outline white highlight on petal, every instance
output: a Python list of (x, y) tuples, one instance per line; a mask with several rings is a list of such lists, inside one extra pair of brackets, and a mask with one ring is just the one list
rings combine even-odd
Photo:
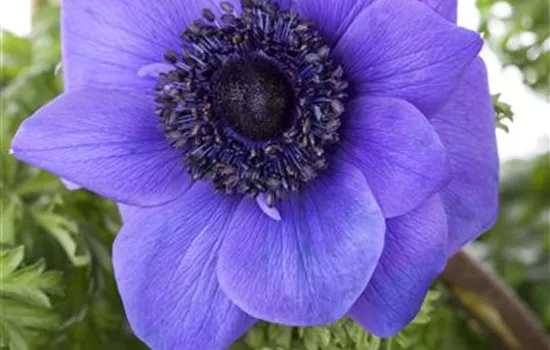
[(269, 217), (274, 220), (276, 221), (280, 221), (283, 219), (282, 218), (278, 209), (274, 207), (270, 207), (267, 203), (267, 196), (264, 192), (256, 196), (256, 201), (261, 210)]
[(174, 66), (166, 63), (153, 63), (144, 66), (139, 69), (137, 73), (138, 77), (153, 77), (157, 78), (161, 73), (168, 73), (176, 69)]
[(83, 188), (82, 187), (82, 186), (63, 178), (61, 178), (61, 181), (66, 188), (70, 191), (75, 191)]

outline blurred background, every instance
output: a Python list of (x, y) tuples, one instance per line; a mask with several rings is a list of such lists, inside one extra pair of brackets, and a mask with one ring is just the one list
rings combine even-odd
[[(11, 138), (21, 121), (62, 91), (59, 34), (59, 2), (46, 0), (0, 0), (0, 117), (0, 349), (91, 349), (146, 349), (130, 332), (115, 287), (110, 259), (110, 247), (120, 223), (113, 204), (85, 191), (68, 192), (56, 177), (16, 161), (9, 153)], [(550, 183), (549, 147), (550, 115), (549, 83), (550, 45), (549, 2), (545, 0), (459, 0), (459, 23), (468, 28), (481, 31), (487, 43), (482, 55), (487, 63), (499, 122), (498, 139), (502, 169), (500, 218), (498, 224), (478, 241), (467, 247), (467, 251), (509, 287), (528, 307), (548, 333), (550, 329)], [(454, 302), (449, 292), (438, 281), (431, 292), (419, 317), (396, 338), (384, 342), (364, 332), (347, 320), (326, 327), (291, 329), (261, 323), (235, 345), (234, 349), (370, 349), (471, 350), (500, 348), (479, 323)]]

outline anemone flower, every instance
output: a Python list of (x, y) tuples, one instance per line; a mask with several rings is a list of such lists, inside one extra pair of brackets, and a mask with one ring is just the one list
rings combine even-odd
[(490, 226), (495, 219), (497, 208), (498, 159), (495, 146), (494, 115), (483, 62), (477, 57), (483, 43), (478, 34), (456, 26), (456, 0), (230, 0), (103, 0), (91, 1), (65, 0), (62, 7), (63, 62), (66, 91), (23, 123), (12, 145), (16, 157), (120, 203), (123, 226), (115, 241), (113, 256), (116, 279), (128, 318), (135, 334), (153, 349), (221, 349), (230, 345), (259, 319), (290, 326), (324, 325), (347, 315), (374, 334), (385, 337), (395, 334), (415, 316), (429, 287), (451, 255)]

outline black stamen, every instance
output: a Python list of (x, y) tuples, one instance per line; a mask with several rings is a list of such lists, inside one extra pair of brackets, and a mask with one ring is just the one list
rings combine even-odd
[(210, 22), (214, 22), (216, 17), (215, 16), (213, 12), (209, 9), (203, 9), (202, 12), (203, 17), (208, 21)]
[(156, 91), (157, 112), (163, 124), (166, 136), (172, 146), (181, 151), (183, 161), (194, 179), (210, 180), (216, 188), (228, 194), (238, 193), (254, 196), (265, 192), (268, 204), (272, 206), (288, 192), (298, 190), (327, 166), (327, 149), (339, 140), (340, 115), (344, 112), (343, 101), (347, 96), (344, 90), (349, 86), (343, 78), (343, 70), (330, 59), (330, 48), (325, 44), (312, 23), (300, 19), (296, 13), (281, 9), (272, 0), (241, 0), (242, 13), (237, 14), (231, 2), (222, 2), (220, 6), (223, 12), (218, 23), (213, 11), (204, 9), (201, 16), (207, 21), (196, 20), (181, 36), (184, 40), (183, 53), (167, 52), (164, 60), (175, 67), (172, 72), (161, 75)]
[(223, 11), (231, 13), (232, 11), (233, 13), (234, 8), (233, 4), (229, 2), (225, 1), (224, 1), (222, 2), (221, 2), (220, 6)]

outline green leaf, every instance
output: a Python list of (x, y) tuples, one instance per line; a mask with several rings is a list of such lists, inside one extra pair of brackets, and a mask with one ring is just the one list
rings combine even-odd
[(25, 247), (21, 246), (10, 250), (5, 250), (0, 252), (0, 282), (6, 277), (12, 274), (21, 263), (24, 257), (24, 248)]
[(38, 306), (47, 307), (52, 306), (46, 293), (55, 294), (61, 294), (60, 284), (62, 279), (61, 273), (54, 271), (45, 271), (45, 262), (42, 260), (32, 265), (23, 268), (8, 276), (0, 279), (1, 286), (0, 293), (1, 296), (7, 296), (16, 299)]
[(38, 224), (55, 238), (64, 249), (68, 257), (74, 266), (85, 266), (89, 264), (91, 260), (91, 256), (89, 251), (79, 252), (79, 246), (75, 240), (78, 236), (78, 224), (52, 212), (33, 212), (35, 218)]
[(33, 305), (48, 308), (52, 306), (47, 294), (60, 294), (62, 277), (60, 273), (55, 271), (46, 271), (43, 259), (34, 264), (24, 267), (20, 267), (24, 257), (23, 247), (19, 247), (14, 249), (0, 252), (0, 296), (9, 298)]
[(52, 310), (49, 294), (59, 294), (61, 290), (61, 273), (54, 271), (46, 271), (43, 260), (28, 266), (22, 266), (24, 258), (24, 249), (23, 246), (8, 250), (0, 251), (0, 344), (14, 350), (33, 349), (32, 345), (37, 337), (36, 330), (47, 331), (53, 331), (59, 328), (60, 318), (58, 314)]
[(510, 105), (504, 102), (500, 101), (501, 94), (496, 94), (492, 96), (493, 100), (493, 103), (496, 115), (496, 126), (506, 132), (509, 132), (509, 128), (507, 124), (504, 123), (507, 121), (512, 122), (514, 119), (514, 113)]
[(308, 350), (317, 350), (325, 348), (330, 345), (331, 337), (331, 333), (329, 329), (321, 327), (315, 328), (302, 328), (303, 332), (302, 333), (302, 337), (305, 349)]
[[(0, 346), (4, 347), (8, 347), (14, 350), (30, 350), (29, 345), (26, 340), (24, 335), (20, 333), (20, 329), (12, 324), (6, 322), (0, 321)], [(2, 313), (2, 318), (7, 317), (3, 311)]]
[(543, 0), (478, 0), (478, 7), (481, 11), (481, 30), (489, 34), (486, 41), (488, 45), (499, 57), (505, 67), (512, 65), (520, 69), (523, 77), (524, 83), (545, 98), (549, 95), (550, 89), (550, 72), (549, 68), (550, 56), (550, 50), (548, 50), (548, 43), (550, 39), (550, 27), (548, 23), (550, 11), (550, 2)]
[[(16, 232), (15, 227), (16, 221), (20, 213), (20, 203), (14, 198), (6, 198), (5, 201), (8, 203), (1, 202), (0, 220), (0, 244), (9, 246), (13, 246), (15, 243)], [(5, 199), (0, 199), (2, 201)]]
[(60, 191), (61, 185), (58, 177), (44, 171), (40, 171), (16, 188), (15, 192), (21, 196), (27, 196), (33, 194), (43, 194), (49, 192)]
[(5, 30), (1, 30), (2, 40), (2, 44), (0, 47), (0, 51), (2, 55), (3, 59), (1, 63), (2, 65), (2, 74), (3, 78), (0, 82), (0, 86), (3, 86), (12, 79), (18, 76), (22, 68), (29, 64), (31, 59), (31, 44), (29, 40), (17, 36)]
[(440, 296), (439, 292), (435, 290), (429, 292), (418, 315), (404, 330), (394, 337), (384, 340), (371, 334), (349, 318), (345, 318), (331, 325), (314, 327), (306, 327), (294, 328), (260, 322), (245, 335), (242, 340), (236, 343), (231, 349), (278, 350), (394, 350), (415, 349), (421, 342), (420, 336), (431, 319), (431, 315)]
[(58, 329), (60, 317), (54, 311), (50, 309), (34, 307), (25, 303), (1, 297), (0, 302), (2, 306), (2, 321), (10, 324), (19, 328), (28, 328), (36, 330), (42, 330), (53, 331)]
[[(421, 342), (420, 340), (420, 336), (432, 319), (431, 315), (434, 310), (436, 305), (440, 298), (440, 292), (436, 290), (430, 290), (428, 293), (423, 302), (421, 309), (418, 314), (409, 325), (394, 337), (393, 336), (391, 344), (393, 349), (395, 348), (406, 349), (414, 349), (415, 345)], [(395, 341), (395, 344), (392, 342)]]
[(7, 347), (12, 350), (36, 349), (39, 344), (43, 342), (41, 335), (45, 331), (51, 332), (59, 329), (60, 323), (60, 317), (53, 310), (35, 307), (27, 304), (1, 297), (0, 300), (0, 344)]
[(293, 330), (291, 327), (287, 327), (280, 325), (272, 324), (268, 325), (267, 337), (268, 343), (272, 346), (277, 348), (290, 349), (292, 342), (292, 334)]

